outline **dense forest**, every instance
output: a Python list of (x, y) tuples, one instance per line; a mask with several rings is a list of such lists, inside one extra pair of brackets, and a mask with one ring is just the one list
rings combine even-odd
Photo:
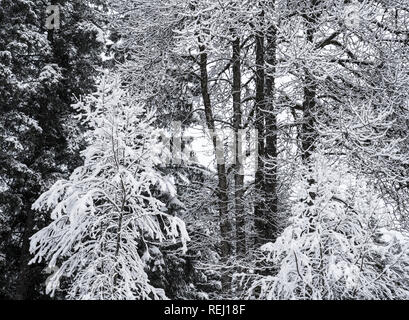
[(185, 300), (243, 299), (250, 300), (384, 300), (409, 299), (409, 0), (0, 0), (0, 299), (25, 300), (143, 300), (162, 299)]

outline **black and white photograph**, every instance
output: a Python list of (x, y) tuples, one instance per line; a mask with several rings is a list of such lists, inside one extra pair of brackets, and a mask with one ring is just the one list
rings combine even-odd
[(409, 300), (409, 0), (0, 0), (0, 300), (40, 301), (99, 300), (163, 301), (158, 305), (151, 304), (152, 320), (197, 318), (210, 319), (240, 319), (253, 303), (284, 300), (354, 301), (361, 300)]

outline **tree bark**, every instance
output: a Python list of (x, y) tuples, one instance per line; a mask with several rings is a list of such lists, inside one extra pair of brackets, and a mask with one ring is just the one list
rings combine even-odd
[(256, 244), (264, 243), (265, 227), (263, 214), (265, 206), (263, 201), (264, 197), (264, 169), (265, 133), (264, 116), (263, 112), (265, 103), (265, 63), (264, 42), (265, 40), (263, 32), (259, 32), (256, 36), (256, 93), (255, 108), (257, 137), (257, 169), (255, 175), (255, 196), (256, 196), (254, 208), (254, 215), (256, 236), (255, 239)]
[[(303, 107), (303, 119), (301, 131), (301, 149), (303, 163), (307, 166), (310, 173), (312, 172), (312, 156), (316, 148), (316, 142), (318, 139), (318, 134), (315, 125), (315, 116), (317, 104), (316, 97), (317, 99), (317, 85), (313, 76), (307, 68), (304, 68), (304, 99), (302, 109)], [(305, 15), (305, 19), (307, 23), (306, 36), (307, 41), (312, 44), (314, 41), (314, 36), (317, 23), (317, 14), (318, 16), (317, 5), (321, 2), (318, 0), (311, 0), (311, 14)], [(315, 179), (310, 175), (307, 179), (309, 186), (309, 200), (303, 199), (309, 207), (313, 206), (316, 196), (316, 192), (312, 191), (313, 187), (316, 183)], [(309, 216), (310, 222), (313, 221), (313, 213), (309, 209), (306, 216)], [(315, 231), (315, 226), (311, 225), (309, 232)]]
[[(266, 56), (266, 61), (268, 65), (266, 74), (265, 95), (266, 102), (265, 105), (265, 126), (266, 134), (265, 157), (265, 182), (264, 186), (265, 202), (265, 213), (266, 229), (265, 236), (269, 241), (273, 241), (276, 239), (278, 231), (277, 221), (278, 203), (277, 186), (278, 182), (277, 169), (277, 159), (278, 155), (277, 148), (277, 123), (275, 105), (274, 101), (275, 89), (276, 53), (276, 46), (277, 32), (276, 28), (273, 24), (268, 30), (266, 36), (266, 40), (267, 44), (265, 52)], [(275, 7), (275, 1), (272, 1), (272, 6)]]
[(244, 181), (243, 168), (242, 128), (241, 92), (241, 64), (240, 49), (241, 43), (240, 38), (236, 38), (233, 43), (232, 68), (233, 66), (233, 109), (234, 113), (235, 155), (235, 203), (236, 225), (236, 251), (237, 255), (244, 255), (246, 252), (246, 243), (245, 222), (243, 196), (244, 194), (243, 185)]
[(215, 124), (212, 109), (210, 96), (208, 86), (208, 73), (207, 71), (208, 57), (204, 46), (200, 46), (200, 61), (201, 83), (201, 89), (205, 112), (207, 129), (213, 134), (212, 140), (217, 159), (217, 166), (218, 184), (217, 193), (219, 205), (220, 230), (221, 232), (221, 254), (222, 258), (226, 258), (230, 256), (232, 252), (231, 237), (231, 232), (232, 228), (228, 216), (228, 188), (225, 162), (217, 155), (220, 151), (220, 142), (217, 136)]
[(28, 264), (30, 260), (30, 254), (29, 250), (30, 246), (30, 238), (33, 233), (34, 221), (34, 214), (31, 209), (27, 209), (24, 227), (20, 260), (19, 264), (20, 268), (18, 278), (19, 276), (19, 280), (16, 289), (16, 300), (27, 300), (29, 295), (30, 287), (32, 286), (32, 282), (30, 276), (30, 267)]

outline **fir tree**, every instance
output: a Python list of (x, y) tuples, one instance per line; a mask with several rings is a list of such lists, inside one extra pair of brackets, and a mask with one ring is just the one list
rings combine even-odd
[(70, 299), (155, 299), (166, 298), (162, 289), (153, 288), (145, 271), (152, 253), (158, 250), (153, 244), (176, 239), (179, 235), (185, 248), (188, 238), (183, 221), (166, 213), (166, 206), (155, 195), (155, 188), (168, 193), (168, 183), (154, 167), (160, 162), (161, 146), (158, 142), (158, 134), (151, 125), (154, 120), (153, 114), (147, 111), (120, 88), (119, 78), (103, 78), (96, 94), (89, 96), (85, 102), (76, 105), (83, 113), (84, 120), (92, 129), (87, 135), (88, 146), (82, 153), (84, 164), (76, 169), (68, 180), (59, 180), (33, 204), (34, 209), (52, 209), (52, 223), (34, 235), (31, 241), (31, 251), (35, 256), (32, 262), (47, 260), (49, 268), (59, 267), (47, 284), (47, 292), (53, 294), (58, 287), (61, 277), (71, 278), (67, 295)]

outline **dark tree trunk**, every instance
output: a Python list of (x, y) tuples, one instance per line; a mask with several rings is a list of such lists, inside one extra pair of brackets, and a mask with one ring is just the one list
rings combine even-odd
[(244, 195), (243, 184), (244, 180), (243, 165), (242, 132), (242, 121), (241, 98), (241, 64), (240, 49), (241, 43), (238, 37), (233, 43), (233, 53), (232, 57), (233, 75), (233, 100), (234, 120), (235, 142), (235, 202), (236, 224), (236, 245), (237, 255), (244, 255), (246, 251), (246, 243), (245, 222), (243, 196)]
[(219, 141), (216, 132), (215, 123), (213, 115), (208, 85), (207, 60), (207, 54), (204, 46), (200, 46), (200, 60), (201, 82), (201, 88), (204, 105), (207, 126), (213, 135), (212, 140), (217, 160), (217, 164), (218, 186), (217, 193), (219, 201), (220, 228), (222, 241), (221, 246), (221, 254), (222, 258), (226, 258), (230, 256), (232, 252), (231, 237), (231, 233), (232, 227), (228, 215), (228, 189), (226, 167), (223, 159), (218, 156), (220, 152), (220, 144), (223, 143)]
[[(316, 108), (317, 86), (313, 76), (307, 68), (304, 68), (304, 90), (303, 113), (303, 122), (301, 130), (301, 137), (302, 159), (305, 164), (309, 165), (310, 163), (311, 157), (315, 150), (315, 145), (317, 138), (317, 132), (315, 126), (315, 116)], [(317, 25), (317, 20), (320, 14), (317, 6), (321, 3), (321, 0), (311, 0), (310, 13), (303, 15), (306, 23), (306, 40), (312, 45), (314, 41), (314, 37)], [(314, 184), (314, 181), (310, 182)]]
[(259, 244), (264, 242), (265, 229), (264, 212), (264, 173), (265, 131), (264, 116), (263, 111), (265, 107), (265, 62), (264, 43), (265, 39), (263, 33), (259, 32), (256, 36), (256, 95), (255, 108), (257, 137), (257, 169), (255, 175), (255, 195), (256, 197), (254, 209), (255, 229), (256, 233), (255, 242)]
[(28, 209), (26, 215), (24, 226), (20, 259), (19, 263), (20, 267), (17, 286), (16, 289), (16, 300), (27, 300), (28, 298), (30, 289), (32, 285), (32, 281), (30, 275), (30, 267), (28, 264), (30, 260), (30, 254), (29, 250), (30, 246), (30, 238), (33, 234), (34, 220), (34, 215), (32, 210)]
[[(312, 173), (312, 156), (316, 148), (316, 143), (318, 139), (318, 135), (315, 122), (315, 115), (317, 111), (317, 85), (313, 76), (307, 68), (304, 68), (304, 99), (302, 109), (303, 107), (303, 119), (301, 131), (301, 149), (303, 163), (309, 168), (309, 174)], [(317, 18), (319, 14), (317, 6), (321, 2), (318, 0), (311, 0), (311, 13), (304, 17), (307, 23), (306, 38), (308, 42), (312, 44), (314, 41), (314, 36), (317, 24)], [(306, 201), (307, 205), (311, 207), (316, 199), (316, 193), (313, 189), (316, 182), (312, 175), (310, 174), (307, 178), (309, 186), (309, 200), (303, 199), (301, 201)], [(315, 214), (308, 209), (307, 215), (309, 218), (311, 225), (309, 231), (314, 233), (315, 227), (312, 223)]]
[[(274, 102), (275, 88), (276, 54), (276, 44), (277, 32), (275, 26), (269, 28), (266, 37), (267, 45), (265, 50), (266, 56), (266, 61), (268, 65), (266, 77), (265, 97), (266, 101), (265, 106), (265, 126), (266, 134), (265, 157), (265, 182), (264, 186), (265, 202), (265, 209), (266, 231), (265, 236), (269, 241), (273, 241), (276, 239), (278, 230), (277, 221), (278, 204), (277, 187), (278, 182), (277, 171), (277, 123), (275, 106)], [(272, 5), (274, 6), (274, 0)]]
[[(256, 243), (262, 243), (270, 241), (274, 241), (277, 236), (277, 216), (278, 208), (277, 185), (278, 181), (277, 172), (277, 123), (274, 104), (275, 84), (276, 48), (276, 28), (273, 26), (266, 31), (259, 31), (256, 36), (256, 126), (258, 133), (258, 164), (255, 179), (256, 194), (259, 198), (255, 205), (255, 213)], [(260, 17), (263, 26), (264, 22), (264, 12)], [(266, 61), (268, 65), (267, 70)]]

